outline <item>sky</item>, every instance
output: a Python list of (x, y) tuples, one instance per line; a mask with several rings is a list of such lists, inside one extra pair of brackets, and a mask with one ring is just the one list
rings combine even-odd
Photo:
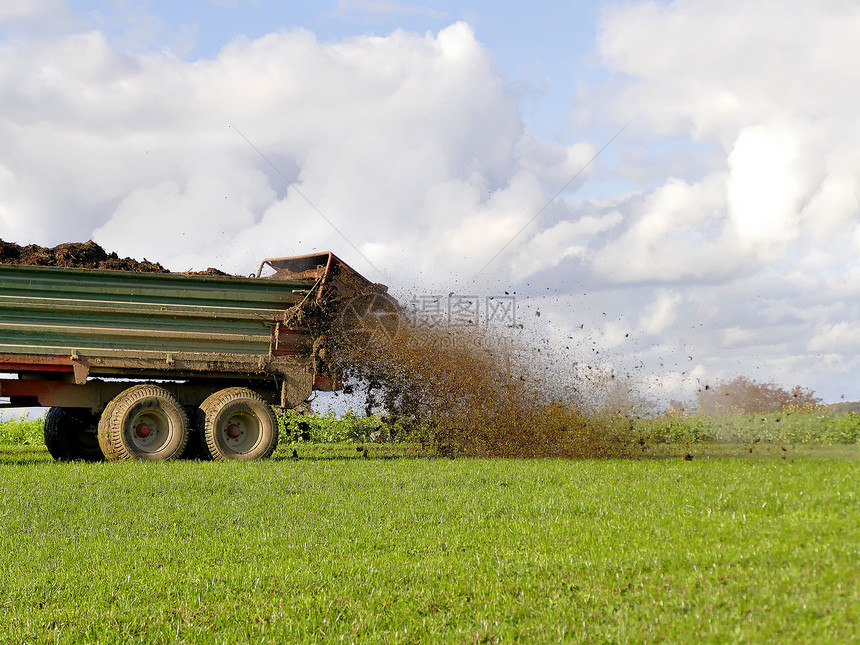
[(587, 365), (634, 376), (656, 398), (686, 400), (704, 385), (740, 376), (813, 389), (828, 402), (860, 399), (860, 96), (860, 7), (855, 0), (746, 0), (466, 2), (203, 0), (19, 0), (0, 4), (0, 239), (44, 245), (91, 239), (120, 255), (158, 261), (171, 270), (221, 269), (248, 275), (265, 258), (330, 250), (409, 305), (420, 307), (433, 295), (516, 295), (516, 313), (526, 335), (552, 350), (566, 370)]

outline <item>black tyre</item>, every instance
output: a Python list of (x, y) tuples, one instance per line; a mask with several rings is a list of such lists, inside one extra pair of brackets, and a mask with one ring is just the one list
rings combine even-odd
[(119, 460), (118, 454), (109, 441), (103, 441), (102, 436), (102, 423), (105, 419), (109, 419), (114, 407), (115, 398), (107, 404), (100, 417), (97, 431), (98, 433), (98, 439), (100, 447), (105, 457), (109, 461), (115, 461)]
[(219, 391), (207, 398), (200, 406), (200, 431), (210, 458), (221, 461), (231, 459), (254, 460), (268, 457), (274, 452), (278, 442), (278, 426), (273, 410), (262, 397), (249, 389), (236, 387)]
[(56, 460), (67, 461), (75, 460), (96, 461), (104, 460), (104, 456), (100, 448), (97, 435), (98, 417), (87, 409), (81, 408), (66, 408), (52, 407), (47, 412), (44, 424), (44, 441), (49, 452)]
[(185, 449), (189, 439), (188, 420), (184, 409), (172, 395), (161, 387), (146, 384), (134, 386), (122, 392), (110, 402), (102, 414), (98, 428), (98, 441), (105, 456), (109, 461), (130, 460), (165, 460), (179, 457)]
[(184, 452), (181, 456), (181, 459), (192, 460), (209, 460), (211, 459), (204, 439), (202, 435), (200, 419), (202, 412), (197, 407), (186, 407), (186, 413), (189, 420), (189, 439)]

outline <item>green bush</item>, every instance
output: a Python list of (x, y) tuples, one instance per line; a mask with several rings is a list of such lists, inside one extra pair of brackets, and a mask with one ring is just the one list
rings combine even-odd
[(0, 444), (27, 446), (37, 446), (44, 445), (44, 436), (43, 432), (44, 422), (44, 417), (31, 418), (26, 413), (20, 417), (0, 421)]
[(860, 442), (860, 415), (853, 412), (835, 415), (820, 406), (806, 406), (801, 408), (791, 409), (782, 412), (759, 415), (740, 414), (727, 417), (721, 421), (721, 436), (724, 440), (745, 442), (759, 440), (793, 443), (840, 444), (855, 444)]
[(280, 415), (279, 422), (282, 440), (289, 442), (332, 443), (347, 442), (388, 442), (392, 435), (391, 428), (377, 416), (363, 417), (351, 410), (346, 411), (339, 419), (332, 410), (323, 413), (307, 414), (289, 410)]
[(627, 419), (615, 421), (615, 425), (627, 423), (630, 430), (638, 441), (651, 444), (676, 443), (709, 443), (718, 440), (718, 428), (715, 420), (702, 415), (682, 413), (671, 411), (658, 417)]
[(825, 408), (817, 405), (794, 406), (782, 411), (763, 414), (738, 413), (713, 416), (691, 413), (680, 413), (673, 411), (656, 418), (616, 420), (616, 424), (627, 423), (638, 440), (648, 443), (701, 443), (718, 442), (741, 443), (758, 441), (819, 444), (851, 444), (860, 443), (860, 414), (852, 412), (834, 415)]
[(281, 435), (280, 440), (287, 443), (305, 442), (312, 443), (341, 443), (345, 442), (368, 443), (395, 443), (416, 441), (421, 442), (423, 437), (432, 433), (432, 425), (429, 420), (417, 421), (409, 417), (392, 418), (379, 415), (364, 416), (349, 409), (338, 417), (331, 409), (321, 413), (307, 414), (290, 410), (281, 413), (278, 418)]

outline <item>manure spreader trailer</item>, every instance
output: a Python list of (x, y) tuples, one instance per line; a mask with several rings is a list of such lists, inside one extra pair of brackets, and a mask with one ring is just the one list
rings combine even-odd
[(278, 444), (278, 425), (272, 406), (297, 407), (317, 390), (339, 389), (338, 369), (325, 361), (326, 320), (358, 295), (384, 292), (385, 286), (372, 284), (331, 253), (263, 260), (255, 277), (240, 277), (0, 265), (0, 408), (47, 407), (44, 442), (56, 459), (160, 460), (179, 457), (191, 451), (215, 459), (257, 459), (269, 456)]

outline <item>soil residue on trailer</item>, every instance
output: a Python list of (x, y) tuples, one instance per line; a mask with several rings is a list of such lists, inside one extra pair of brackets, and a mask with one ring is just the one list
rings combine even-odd
[[(142, 273), (171, 273), (159, 263), (145, 259), (140, 261), (127, 257), (122, 259), (116, 252), (108, 252), (98, 244), (91, 240), (83, 243), (66, 243), (51, 247), (44, 247), (33, 244), (22, 246), (0, 239), (0, 264), (7, 265), (93, 269), (127, 271)], [(187, 272), (191, 275), (229, 276), (229, 274), (214, 268), (209, 268), (204, 271)]]

